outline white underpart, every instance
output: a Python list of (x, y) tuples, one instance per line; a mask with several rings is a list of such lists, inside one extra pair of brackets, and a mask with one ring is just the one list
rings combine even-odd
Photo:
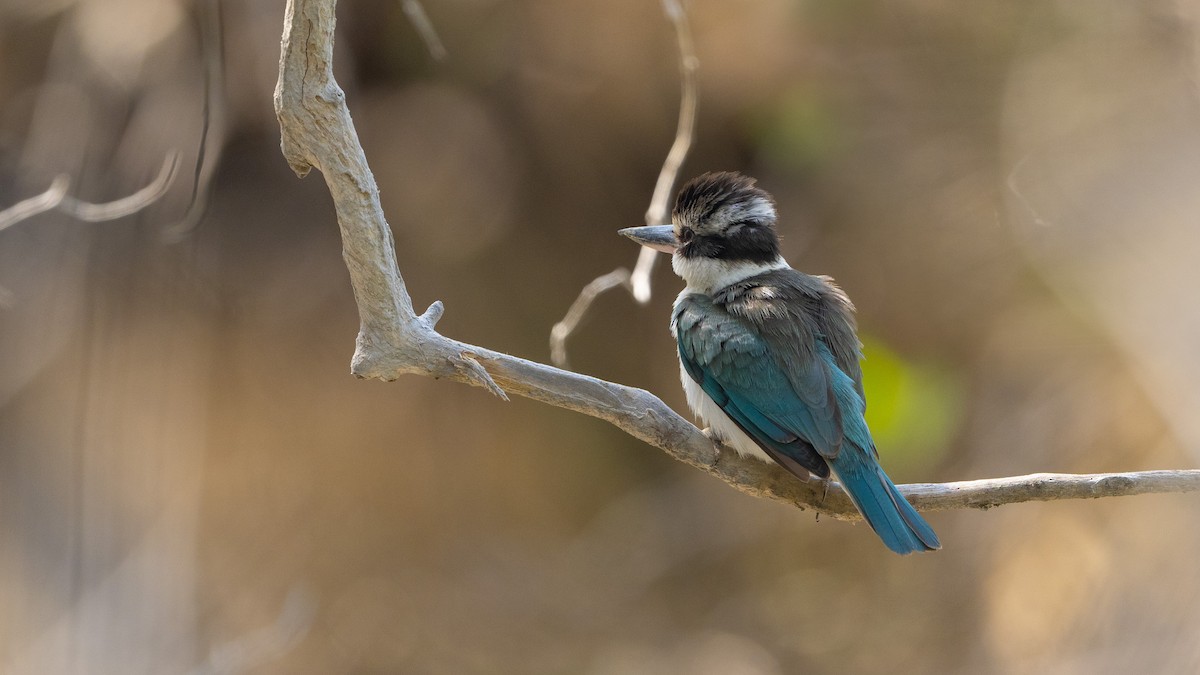
[[(673, 258), (673, 269), (688, 283), (675, 302), (676, 306), (686, 296), (695, 293), (710, 295), (715, 291), (742, 280), (772, 270), (790, 267), (781, 256), (769, 263), (728, 262), (707, 258), (688, 260), (676, 254)], [(710, 432), (724, 445), (733, 449), (743, 456), (752, 457), (768, 462), (773, 461), (703, 390), (700, 385), (686, 372), (681, 359), (680, 366), (681, 380), (689, 407), (700, 420), (710, 428)]]
[(688, 375), (681, 362), (681, 379), (689, 407), (696, 416), (709, 428), (712, 435), (725, 446), (732, 448), (743, 456), (751, 457), (767, 462), (772, 462), (769, 456), (726, 415), (723, 411), (702, 389), (700, 385)]
[(672, 255), (672, 266), (675, 272), (684, 279), (687, 285), (684, 293), (698, 292), (711, 295), (715, 291), (752, 276), (773, 270), (789, 268), (788, 262), (780, 255), (773, 261), (766, 263), (739, 261), (726, 261), (707, 257), (686, 258), (678, 254)]

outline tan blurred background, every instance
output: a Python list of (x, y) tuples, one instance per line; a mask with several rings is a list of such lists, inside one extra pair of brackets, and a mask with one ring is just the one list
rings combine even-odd
[[(142, 214), (92, 225), (50, 212), (0, 232), (0, 672), (9, 673), (1008, 673), (1200, 672), (1200, 499), (1173, 495), (933, 514), (945, 550), (902, 560), (865, 529), (742, 495), (595, 420), (519, 399), (506, 404), (477, 389), (412, 376), (387, 385), (348, 376), (357, 322), (329, 197), (319, 176), (298, 181), (281, 158), (272, 106), (284, 2), (222, 2), (223, 77), (216, 78), (198, 226), (186, 216), (203, 125), (205, 32), (214, 4), (167, 0), (3, 0), (0, 4), (0, 207), (39, 193), (62, 172), (80, 199), (114, 200), (148, 183), (171, 148), (184, 158), (170, 193)], [(1194, 467), (1200, 454), (1200, 196), (1199, 3), (1180, 1), (693, 0), (689, 5), (700, 64), (699, 128), (683, 177), (721, 168), (749, 172), (779, 199), (785, 254), (798, 269), (835, 275), (859, 306), (872, 423), (887, 469), (899, 482), (960, 480), (1047, 471), (1085, 472)], [(588, 280), (636, 257), (614, 230), (639, 223), (674, 129), (679, 93), (674, 34), (655, 0), (424, 0), (448, 56), (435, 61), (395, 0), (342, 0), (336, 65), (396, 234), (400, 263), (416, 305), (445, 300), (444, 334), (543, 361), (550, 329)], [(648, 389), (684, 410), (666, 317), (679, 282), (660, 264), (649, 307), (619, 292), (603, 297), (568, 346), (576, 370)]]

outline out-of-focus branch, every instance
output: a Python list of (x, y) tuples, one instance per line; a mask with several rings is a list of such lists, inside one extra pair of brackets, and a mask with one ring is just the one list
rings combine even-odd
[[(660, 171), (645, 219), (647, 225), (664, 224), (668, 219), (669, 200), (680, 169), (693, 141), (698, 95), (697, 77), (699, 62), (695, 53), (688, 16), (678, 0), (662, 0), (664, 12), (674, 27), (679, 54), (681, 86), (681, 98), (675, 138)], [(644, 304), (651, 299), (651, 274), (659, 256), (656, 251), (642, 247), (632, 274), (621, 268), (599, 277), (584, 287), (564, 318), (552, 328), (550, 340), (552, 362), (561, 367), (567, 367), (566, 341), (576, 328), (598, 296), (619, 285), (627, 286), (637, 302)]]
[(62, 201), (66, 194), (70, 184), (70, 177), (65, 174), (59, 174), (52, 182), (46, 191), (36, 196), (23, 200), (0, 212), (0, 231), (39, 214), (56, 208)]
[(401, 0), (402, 8), (407, 17), (424, 42), (432, 58), (437, 61), (441, 61), (446, 58), (447, 52), (423, 6), (418, 0)]
[(79, 220), (90, 222), (99, 222), (117, 219), (137, 212), (156, 202), (166, 192), (177, 170), (180, 153), (171, 150), (166, 157), (158, 175), (151, 183), (131, 195), (111, 202), (95, 204), (78, 199), (67, 195), (71, 179), (65, 173), (57, 176), (46, 191), (34, 197), (22, 201), (0, 212), (0, 231), (41, 213), (57, 209)]
[[(699, 63), (695, 51), (687, 15), (679, 0), (663, 0), (664, 11), (674, 25), (680, 54), (681, 100), (676, 135), (659, 175), (650, 205), (645, 216), (647, 226), (668, 222), (668, 202), (680, 169), (693, 141), (698, 93), (697, 74)], [(638, 261), (631, 276), (632, 294), (638, 302), (644, 304), (651, 299), (650, 275), (659, 257), (655, 251), (644, 247), (640, 250)]]
[[(820, 482), (801, 482), (779, 467), (718, 449), (701, 431), (648, 392), (455, 341), (437, 333), (434, 326), (444, 311), (439, 301), (417, 317), (396, 262), (393, 239), (379, 201), (378, 191), (345, 103), (345, 96), (331, 74), (335, 0), (288, 0), (275, 105), (281, 126), (283, 154), (300, 177), (316, 166), (322, 173), (333, 198), (343, 241), (343, 249), (359, 311), (360, 330), (350, 371), (358, 377), (393, 380), (406, 372), (441, 377), (486, 388), (503, 398), (509, 392), (608, 421), (635, 437), (750, 494), (774, 499), (840, 519), (857, 520), (858, 513), (841, 489), (828, 489)], [(1087, 475), (1044, 474), (958, 483), (908, 485), (901, 488), (919, 510), (986, 508), (1007, 503), (1200, 490), (1200, 470)]]
[(131, 195), (111, 202), (96, 204), (83, 201), (66, 195), (59, 206), (60, 210), (80, 220), (91, 222), (101, 222), (115, 219), (136, 213), (157, 201), (165, 194), (178, 170), (179, 162), (179, 151), (172, 150), (167, 154), (156, 178), (149, 184)]
[[(0, 212), (0, 231), (39, 214), (56, 208), (77, 219), (89, 222), (100, 222), (112, 220), (135, 213), (154, 203), (163, 196), (170, 185), (178, 167), (179, 153), (173, 150), (166, 157), (158, 175), (150, 184), (129, 196), (111, 202), (96, 204), (79, 200), (67, 194), (70, 186), (70, 177), (66, 174), (57, 175), (47, 190), (39, 195), (22, 201)], [(9, 308), (14, 302), (13, 293), (0, 285), (0, 309)]]
[(163, 228), (162, 235), (167, 242), (179, 242), (196, 228), (207, 213), (213, 182), (223, 149), (225, 130), (224, 108), (219, 98), (224, 89), (223, 32), (219, 0), (208, 0), (201, 4), (199, 12), (199, 33), (204, 74), (204, 89), (201, 115), (202, 121), (200, 138), (192, 178), (191, 196), (185, 212), (179, 220)]
[(586, 314), (592, 303), (598, 296), (618, 286), (630, 287), (631, 274), (627, 268), (619, 268), (595, 279), (584, 287), (564, 317), (551, 330), (551, 361), (560, 366), (565, 366), (567, 362), (566, 339), (577, 327)]

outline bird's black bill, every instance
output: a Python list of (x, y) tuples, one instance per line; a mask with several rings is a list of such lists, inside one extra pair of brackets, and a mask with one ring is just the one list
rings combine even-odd
[(619, 234), (625, 236), (642, 245), (652, 249), (667, 253), (673, 253), (679, 245), (672, 225), (649, 226), (620, 229)]

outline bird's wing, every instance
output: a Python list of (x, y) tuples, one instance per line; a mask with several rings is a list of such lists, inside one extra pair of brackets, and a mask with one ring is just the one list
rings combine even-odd
[(818, 304), (814, 313), (818, 329), (828, 345), (838, 368), (853, 380), (857, 392), (865, 404), (865, 396), (862, 383), (862, 372), (860, 363), (862, 356), (862, 344), (857, 335), (853, 303), (841, 288), (829, 276), (813, 276), (806, 280), (817, 286)]
[[(842, 416), (835, 389), (840, 375), (843, 387), (853, 388), (853, 382), (832, 364), (833, 358), (826, 346), (811, 335), (801, 335), (806, 326), (797, 322), (792, 336), (784, 336), (777, 330), (770, 335), (757, 330), (745, 319), (731, 314), (703, 295), (688, 295), (679, 301), (674, 316), (674, 326), (681, 360), (686, 371), (719, 406), (771, 456), (782, 454), (818, 475), (828, 476), (827, 460), (837, 457), (843, 441)], [(774, 343), (790, 339), (792, 344), (807, 341), (807, 349), (781, 351)], [(799, 358), (806, 351), (807, 358)]]

